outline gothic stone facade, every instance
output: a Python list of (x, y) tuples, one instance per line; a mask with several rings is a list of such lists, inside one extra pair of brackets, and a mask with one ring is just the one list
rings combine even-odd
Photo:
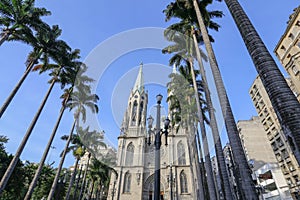
[[(151, 146), (147, 144), (147, 131), (146, 122), (148, 95), (144, 88), (142, 74), (142, 67), (141, 65), (138, 77), (129, 97), (127, 109), (125, 113), (121, 129), (121, 133), (118, 139), (118, 145), (117, 164), (115, 168), (116, 172), (111, 174), (111, 178), (108, 195), (108, 199), (128, 200), (129, 199), (139, 200), (153, 199), (154, 191), (153, 192), (154, 180), (154, 158), (155, 148), (153, 143), (154, 139), (153, 137)], [(195, 182), (194, 169), (191, 164), (191, 159), (189, 155), (189, 147), (187, 134), (183, 129), (176, 133), (171, 130), (167, 139), (169, 144), (165, 146), (165, 139), (162, 135), (162, 142), (160, 154), (161, 156), (161, 191), (160, 189), (161, 199), (171, 199), (172, 194), (174, 199), (188, 199), (186, 200), (196, 199), (195, 193), (197, 191)]]

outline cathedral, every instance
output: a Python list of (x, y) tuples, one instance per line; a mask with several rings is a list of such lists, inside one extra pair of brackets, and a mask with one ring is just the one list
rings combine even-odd
[[(150, 146), (147, 141), (149, 129), (146, 124), (147, 120), (147, 114), (148, 94), (144, 87), (143, 76), (143, 67), (141, 63), (137, 78), (134, 86), (130, 93), (126, 111), (124, 116), (120, 133), (118, 140), (118, 145), (117, 162), (114, 168), (116, 172), (111, 174), (108, 196), (108, 200), (150, 200), (154, 199), (154, 173), (155, 147), (153, 137)], [(186, 129), (180, 129), (176, 131), (171, 126), (167, 137), (168, 145), (165, 145), (165, 136), (162, 136), (162, 144), (160, 150), (161, 159), (160, 160), (160, 200), (190, 200), (198, 198), (199, 188), (197, 176), (195, 153), (190, 144), (190, 134), (188, 134)]]

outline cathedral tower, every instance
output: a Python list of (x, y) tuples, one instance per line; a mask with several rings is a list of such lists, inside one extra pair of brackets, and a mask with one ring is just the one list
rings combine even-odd
[[(118, 146), (117, 163), (115, 169), (117, 173), (112, 173), (108, 193), (108, 200), (152, 200), (154, 194), (153, 190), (154, 182), (154, 161), (155, 149), (153, 139), (151, 145), (147, 145), (147, 140), (148, 132), (146, 124), (148, 100), (148, 94), (144, 87), (143, 72), (143, 64), (141, 64), (139, 70), (137, 78), (133, 88), (130, 93), (127, 106), (121, 127), (120, 135), (118, 138)], [(196, 199), (194, 181), (193, 168), (191, 164), (193, 162), (190, 156), (188, 135), (185, 129), (179, 129), (178, 132), (169, 129), (168, 142), (169, 146), (165, 146), (163, 141), (161, 148), (161, 185), (161, 199)], [(164, 135), (161, 140), (165, 140)]]

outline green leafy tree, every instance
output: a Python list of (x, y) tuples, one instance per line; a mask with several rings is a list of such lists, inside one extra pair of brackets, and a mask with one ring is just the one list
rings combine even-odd
[(52, 166), (48, 165), (44, 165), (42, 169), (42, 171), (37, 184), (36, 186), (36, 190), (34, 191), (32, 195), (32, 199), (45, 199), (47, 196), (50, 190), (53, 180), (54, 180), (55, 172)]
[[(26, 172), (23, 167), (23, 163), (19, 160), (18, 161), (15, 170), (12, 174), (11, 179), (8, 183), (6, 188), (3, 192), (0, 197), (0, 200), (21, 200), (23, 199), (25, 184), (24, 180), (26, 176), (25, 177), (25, 172)], [(4, 176), (5, 171), (13, 157), (12, 155), (8, 155), (6, 151), (5, 152), (5, 148), (4, 144), (8, 142), (8, 138), (6, 136), (0, 135), (0, 177)]]

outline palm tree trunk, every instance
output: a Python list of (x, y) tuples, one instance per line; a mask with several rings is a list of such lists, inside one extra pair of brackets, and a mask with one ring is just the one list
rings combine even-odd
[(40, 115), (44, 107), (56, 81), (54, 80), (53, 80), (40, 106), (31, 123), (17, 150), (15, 154), (15, 155), (10, 163), (10, 164), (1, 180), (0, 187), (0, 194), (2, 193), (18, 161), (27, 142), (31, 134)]
[[(189, 61), (190, 65), (190, 69), (192, 76), (194, 90), (194, 94), (196, 99), (197, 111), (197, 115), (199, 120), (200, 130), (201, 131), (203, 144), (205, 157), (205, 163), (210, 163), (210, 156), (206, 134), (205, 124), (204, 123), (203, 112), (200, 104), (199, 97), (198, 89), (195, 77), (195, 75), (192, 61)], [(208, 182), (210, 198), (212, 200), (216, 200), (216, 196), (214, 190), (211, 190), (213, 186), (211, 182), (211, 176), (210, 171), (212, 174), (211, 165), (212, 164), (208, 165), (209, 164), (205, 165), (207, 174), (208, 174)]]
[(79, 187), (80, 178), (82, 174), (82, 170), (83, 166), (81, 163), (80, 170), (78, 175), (78, 179), (76, 180), (76, 184), (74, 192), (74, 196), (73, 199), (75, 199), (77, 195), (78, 185)]
[(87, 173), (89, 165), (89, 161), (90, 161), (91, 154), (89, 152), (87, 164), (85, 170), (83, 180), (82, 182), (80, 191), (78, 200), (80, 200), (83, 192), (86, 180)]
[(0, 110), (0, 119), (4, 113), (14, 97), (23, 83), (26, 78), (32, 69), (34, 65), (34, 64), (38, 59), (42, 53), (43, 52), (43, 48), (42, 50), (41, 48), (36, 58), (32, 61), (31, 61), (27, 67), (25, 72), (17, 84), (12, 91), (8, 97), (5, 101)]
[[(193, 145), (194, 157), (196, 165), (195, 168), (196, 166), (196, 176), (198, 180), (199, 183), (200, 181), (202, 182), (198, 184), (197, 193), (199, 197), (203, 195), (201, 194), (202, 192), (204, 197), (206, 197), (207, 196), (204, 189), (205, 188), (204, 185), (205, 183), (203, 175), (202, 177), (202, 173), (201, 164), (199, 158), (199, 154), (196, 141), (196, 136), (194, 133), (193, 141)], [(195, 130), (194, 131), (195, 133)]]
[(64, 105), (60, 110), (60, 113), (58, 118), (54, 127), (51, 135), (49, 139), (46, 147), (42, 157), (39, 163), (38, 169), (36, 170), (35, 175), (30, 185), (26, 195), (24, 199), (25, 200), (29, 200), (31, 197), (38, 180), (39, 177), (42, 171), (43, 166), (48, 154), (54, 138), (55, 136), (59, 125), (62, 117), (65, 110), (65, 109)]
[(297, 149), (293, 151), (298, 162), (300, 165), (300, 105), (298, 101), (288, 85), (279, 69), (274, 60), (267, 49), (262, 40), (256, 31), (250, 20), (239, 3), (235, 0), (224, 0), (231, 13), (239, 30), (261, 80), (266, 90), (276, 114), (283, 129), (283, 131), (287, 138), (291, 138), (293, 144)]
[(10, 31), (8, 30), (4, 31), (0, 34), (2, 35), (0, 39), (0, 46), (7, 40), (10, 34)]
[[(233, 198), (230, 186), (229, 177), (227, 171), (225, 160), (222, 147), (220, 136), (214, 111), (214, 109), (210, 93), (208, 86), (208, 81), (207, 83), (206, 75), (203, 64), (199, 49), (197, 40), (194, 31), (192, 34), (196, 52), (197, 60), (199, 65), (201, 77), (203, 83), (203, 87), (205, 95), (206, 102), (209, 112), (210, 122), (210, 126), (212, 131), (213, 139), (215, 144), (215, 148), (218, 164), (218, 168), (220, 169), (221, 175), (221, 181), (222, 189), (226, 192), (223, 194), (229, 193), (226, 198)], [(212, 178), (211, 176), (213, 184), (213, 175)]]
[(56, 174), (52, 185), (51, 188), (50, 192), (49, 192), (47, 200), (52, 200), (53, 197), (56, 189), (57, 184), (60, 174), (61, 170), (63, 166), (64, 161), (67, 153), (67, 150), (71, 141), (72, 137), (75, 127), (75, 126), (77, 122), (77, 120), (75, 119), (72, 126), (69, 136), (67, 141), (61, 158)]
[[(202, 147), (201, 143), (198, 129), (197, 128), (197, 133), (195, 137), (195, 141), (197, 142), (197, 145), (199, 153), (200, 158), (199, 159), (201, 176), (203, 181), (204, 192), (205, 196), (209, 198), (210, 196), (210, 189), (209, 189), (207, 177), (209, 176), (205, 169), (203, 155), (202, 151)], [(215, 193), (215, 185), (214, 185), (213, 186), (213, 193)], [(211, 166), (211, 162), (208, 163), (210, 163), (210, 167)], [(207, 167), (209, 167), (208, 165)], [(209, 168), (211, 169), (211, 167)], [(213, 181), (213, 185), (214, 183)], [(210, 155), (209, 156), (210, 158)]]
[(91, 187), (88, 197), (88, 200), (90, 200), (93, 194), (94, 186), (95, 182), (96, 181), (92, 180)]
[[(201, 15), (197, 0), (193, 0), (193, 3), (197, 17), (198, 22), (209, 59), (210, 65), (213, 75), (218, 95), (222, 111), (223, 116), (225, 120), (225, 124), (228, 136), (232, 149), (235, 162), (238, 168), (237, 178), (238, 182), (242, 187), (244, 195), (250, 200), (257, 200), (258, 198), (256, 193), (255, 188), (251, 175), (251, 171), (247, 162), (242, 146), (232, 111), (226, 92), (224, 84), (220, 73), (214, 53), (209, 39), (208, 34)], [(230, 200), (231, 194), (225, 193), (228, 194)]]
[(75, 168), (74, 166), (74, 171), (71, 177), (68, 189), (66, 196), (66, 200), (69, 200), (72, 186), (73, 186), (74, 179), (76, 175), (78, 164), (80, 159), (78, 156), (76, 159)]

